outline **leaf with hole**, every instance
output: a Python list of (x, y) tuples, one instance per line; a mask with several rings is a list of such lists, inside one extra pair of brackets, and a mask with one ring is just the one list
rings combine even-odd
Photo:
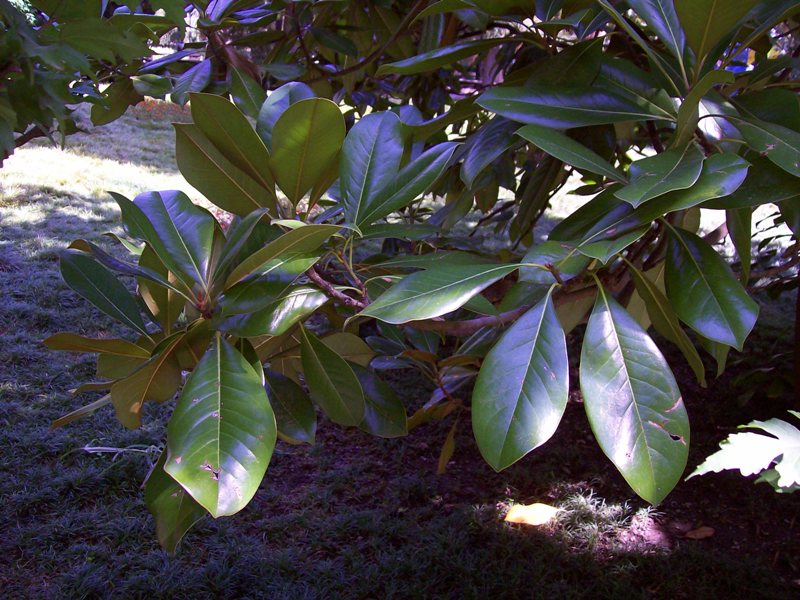
[(275, 418), (259, 375), (239, 352), (218, 335), (187, 380), (168, 425), (167, 434), (168, 455), (165, 470), (200, 504), (215, 518), (234, 514), (243, 508), (254, 495), (265, 474), (276, 440)]
[(637, 494), (651, 504), (659, 504), (679, 481), (687, 463), (689, 443), (689, 426), (687, 414), (676, 382), (666, 361), (652, 340), (635, 321), (604, 289), (600, 288), (597, 300), (587, 326), (581, 354), (580, 383), (586, 411), (592, 430), (602, 449)]

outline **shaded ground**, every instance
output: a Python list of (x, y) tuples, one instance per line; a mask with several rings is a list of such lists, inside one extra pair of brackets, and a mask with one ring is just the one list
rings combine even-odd
[[(17, 154), (0, 174), (0, 509), (0, 588), (8, 598), (632, 598), (788, 598), (800, 595), (800, 524), (796, 523), (800, 495), (781, 496), (730, 473), (682, 482), (660, 507), (651, 511), (633, 495), (591, 438), (577, 392), (554, 439), (509, 470), (497, 475), (479, 457), (467, 425), (458, 433), (456, 455), (443, 476), (435, 475), (439, 449), (450, 423), (423, 425), (405, 439), (387, 441), (322, 422), (315, 447), (291, 447), (280, 442), (263, 485), (253, 502), (236, 518), (204, 521), (188, 535), (175, 558), (167, 557), (157, 546), (139, 486), (163, 437), (170, 406), (151, 406), (140, 431), (123, 430), (109, 410), (60, 430), (48, 431), (50, 421), (92, 398), (70, 399), (68, 390), (93, 376), (92, 360), (44, 350), (39, 340), (59, 330), (72, 329), (87, 335), (113, 334), (106, 318), (94, 312), (60, 281), (56, 252), (76, 237), (94, 238), (118, 226), (116, 212), (96, 190), (109, 188), (135, 194), (119, 176), (146, 186), (150, 175), (180, 185), (172, 164), (169, 126), (154, 120), (142, 131), (130, 115), (121, 124), (133, 162), (113, 163), (126, 156), (110, 129), (102, 129), (102, 145), (76, 136), (77, 153), (64, 153), (68, 174), (79, 172), (79, 159), (88, 153), (119, 166), (77, 182), (52, 175), (46, 190), (24, 185), (13, 165), (41, 154)], [(789, 342), (790, 297), (767, 306), (749, 355), (708, 391), (698, 388), (678, 355), (669, 357), (683, 390), (692, 422), (691, 470), (737, 425), (755, 418), (782, 417), (792, 401), (787, 394), (768, 401), (761, 390), (744, 406), (739, 401), (745, 391), (732, 385), (734, 376), (752, 365), (764, 365)], [(502, 519), (510, 503), (546, 502), (563, 508), (556, 523), (539, 529), (503, 523)], [(413, 408), (425, 401), (428, 391), (406, 372), (396, 372), (393, 383)], [(704, 526), (714, 528), (713, 536), (695, 541), (684, 534)], [(127, 449), (118, 453), (86, 453), (83, 446)], [(165, 148), (163, 155), (148, 158), (141, 148)]]

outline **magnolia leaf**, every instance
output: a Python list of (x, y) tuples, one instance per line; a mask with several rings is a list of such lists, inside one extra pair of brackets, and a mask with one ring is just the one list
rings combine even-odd
[(584, 404), (592, 430), (602, 449), (637, 494), (651, 504), (659, 504), (679, 481), (687, 462), (689, 442), (689, 426), (687, 414), (676, 382), (666, 361), (651, 338), (601, 286), (597, 300), (586, 329), (581, 356), (580, 381)]
[(566, 408), (569, 386), (569, 368), (565, 335), (556, 315), (551, 290), (543, 300), (519, 319), (506, 331), (484, 360), (474, 388), (472, 400), (472, 420), (475, 437), (480, 451), (489, 464), (498, 471), (506, 468), (546, 442), (554, 433)]
[(235, 514), (251, 500), (264, 476), (276, 441), (275, 419), (260, 377), (246, 359), (218, 334), (210, 347), (188, 378), (168, 425), (167, 440), (168, 455), (165, 470), (200, 504), (215, 518)]

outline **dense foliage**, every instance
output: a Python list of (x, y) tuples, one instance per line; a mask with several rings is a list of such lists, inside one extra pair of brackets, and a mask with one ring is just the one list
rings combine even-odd
[[(800, 228), (800, 110), (791, 74), (795, 59), (782, 53), (800, 3), (787, 1), (609, 0), (383, 2), (196, 2), (193, 20), (201, 40), (156, 61), (131, 60), (115, 76), (99, 105), (114, 116), (145, 93), (190, 102), (193, 123), (176, 125), (177, 162), (182, 174), (213, 204), (236, 216), (228, 226), (177, 191), (151, 192), (132, 200), (115, 194), (129, 238), (118, 240), (131, 257), (115, 259), (89, 240), (78, 240), (62, 254), (62, 273), (71, 287), (133, 331), (136, 338), (94, 340), (63, 332), (46, 340), (53, 349), (97, 352), (99, 379), (78, 390), (109, 390), (109, 394), (63, 419), (62, 423), (111, 403), (125, 426), (139, 427), (144, 402), (178, 399), (168, 427), (166, 448), (146, 484), (145, 497), (168, 549), (204, 514), (231, 515), (248, 504), (264, 476), (277, 438), (294, 443), (314, 443), (317, 407), (333, 422), (392, 438), (430, 419), (453, 422), (442, 451), (442, 468), (453, 451), (455, 429), (470, 418), (478, 446), (489, 464), (500, 471), (550, 439), (568, 403), (570, 360), (580, 362), (580, 385), (590, 426), (601, 447), (636, 493), (654, 505), (664, 498), (685, 473), (690, 438), (688, 417), (675, 379), (648, 329), (677, 346), (702, 385), (707, 377), (698, 346), (724, 367), (729, 348), (742, 349), (759, 311), (745, 288), (765, 275), (750, 272), (753, 209), (773, 202), (795, 237), (769, 274), (777, 277), (797, 263)], [(380, 370), (416, 368), (438, 386), (428, 403), (412, 415), (379, 376)], [(534, 233), (554, 195), (565, 187), (590, 198), (537, 243)], [(509, 249), (488, 254), (458, 226), (474, 208), (484, 213), (477, 227), (509, 238)], [(130, 33), (162, 35), (166, 17), (126, 15)], [(726, 210), (726, 227), (703, 237), (698, 233), (700, 208)], [(736, 274), (712, 244), (728, 232), (739, 256)], [(41, 21), (63, 30), (42, 1), (30, 3), (39, 9), (30, 30), (43, 35)], [(583, 332), (580, 357), (568, 357), (567, 334)], [(308, 326), (315, 315), (324, 315), (330, 329)], [(115, 274), (136, 278), (134, 296)], [(475, 382), (470, 402), (459, 392)]]

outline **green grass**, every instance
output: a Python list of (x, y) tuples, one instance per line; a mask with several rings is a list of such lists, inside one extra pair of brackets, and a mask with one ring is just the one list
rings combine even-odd
[[(0, 589), (6, 598), (618, 598), (764, 598), (789, 597), (795, 589), (775, 576), (768, 557), (732, 560), (723, 548), (711, 552), (704, 542), (677, 541), (665, 548), (647, 537), (662, 519), (603, 478), (619, 479), (608, 469), (596, 480), (598, 453), (594, 444), (563, 430), (541, 453), (498, 475), (479, 459), (467, 427), (459, 435), (457, 452), (446, 476), (435, 476), (436, 457), (447, 426), (425, 425), (403, 440), (379, 440), (323, 422), (316, 447), (278, 446), (264, 482), (252, 504), (233, 519), (204, 520), (187, 537), (176, 557), (168, 557), (155, 542), (152, 520), (143, 505), (140, 485), (162, 442), (171, 405), (148, 406), (141, 430), (124, 430), (109, 409), (52, 432), (49, 422), (97, 396), (70, 397), (68, 390), (92, 378), (94, 366), (90, 358), (44, 350), (40, 340), (62, 329), (96, 336), (122, 334), (61, 282), (56, 252), (78, 236), (98, 240), (104, 231), (119, 231), (117, 208), (103, 193), (109, 189), (131, 196), (146, 189), (182, 188), (190, 191), (175, 170), (170, 125), (129, 115), (113, 125), (69, 138), (66, 151), (40, 144), (18, 151), (0, 172), (0, 295), (0, 532)], [(502, 522), (506, 509), (513, 502), (546, 501), (563, 509), (553, 524), (536, 529)], [(117, 448), (122, 452), (86, 453), (85, 446)], [(424, 390), (402, 388), (410, 402)], [(571, 404), (568, 413), (580, 418), (581, 407)]]

